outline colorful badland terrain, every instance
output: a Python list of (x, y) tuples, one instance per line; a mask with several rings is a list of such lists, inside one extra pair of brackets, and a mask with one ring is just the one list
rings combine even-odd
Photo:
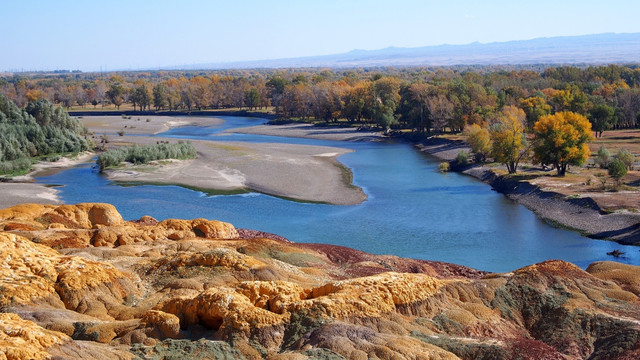
[(609, 262), (593, 263), (586, 271), (563, 261), (548, 261), (501, 274), (491, 274), (452, 264), (373, 255), (338, 246), (293, 243), (274, 235), (234, 228), (231, 224), (206, 219), (157, 221), (147, 216), (135, 221), (124, 221), (116, 209), (107, 204), (49, 205), (25, 205), (0, 210), (0, 257), (3, 261), (0, 270), (0, 337), (1, 359), (42, 359), (46, 358), (121, 359), (194, 358), (299, 359), (303, 358), (348, 359), (459, 359), (632, 359), (640, 357), (639, 267)]

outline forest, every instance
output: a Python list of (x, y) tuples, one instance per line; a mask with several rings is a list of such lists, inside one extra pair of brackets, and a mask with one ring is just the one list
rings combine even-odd
[(328, 69), (121, 72), (97, 73), (16, 74), (0, 78), (0, 92), (23, 108), (30, 102), (44, 99), (68, 109), (117, 109), (126, 104), (127, 109), (153, 111), (167, 110), (189, 112), (197, 110), (239, 108), (274, 112), (278, 118), (332, 122), (340, 120), (350, 123), (377, 125), (386, 130), (409, 129), (418, 133), (459, 132), (471, 125), (488, 126), (497, 117), (505, 106), (514, 106), (526, 112), (526, 129), (532, 132), (534, 123), (542, 116), (564, 111), (579, 113), (587, 117), (597, 135), (610, 128), (637, 128), (640, 109), (640, 68), (633, 66), (610, 65), (583, 67), (570, 66), (556, 67), (526, 66), (517, 67), (481, 66), (350, 69), (346, 70)]
[(0, 93), (6, 119), (18, 118), (24, 131), (9, 130), (5, 123), (0, 150), (3, 170), (24, 167), (26, 157), (58, 152), (77, 151), (87, 148), (80, 125), (53, 104), (72, 109), (117, 111), (122, 106), (129, 111), (179, 111), (184, 113), (214, 109), (244, 109), (274, 114), (278, 120), (310, 121), (347, 126), (376, 126), (387, 133), (400, 132), (419, 139), (435, 134), (464, 132), (478, 162), (489, 156), (506, 165), (509, 173), (515, 173), (520, 162), (532, 154), (536, 163), (552, 165), (562, 177), (568, 165), (581, 165), (590, 155), (586, 143), (610, 129), (636, 128), (640, 123), (640, 68), (633, 66), (609, 65), (584, 67), (571, 66), (553, 67), (524, 66), (507, 68), (498, 66), (421, 68), (415, 67), (336, 70), (319, 69), (200, 71), (175, 71), (92, 73), (18, 74), (0, 79)]

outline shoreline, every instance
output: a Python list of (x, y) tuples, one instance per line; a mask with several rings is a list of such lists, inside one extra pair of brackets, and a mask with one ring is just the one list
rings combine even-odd
[[(463, 174), (474, 177), (490, 186), (495, 190), (532, 211), (540, 218), (555, 227), (560, 227), (579, 232), (585, 236), (596, 239), (615, 241), (623, 245), (640, 245), (640, 215), (628, 213), (605, 213), (591, 197), (587, 196), (575, 198), (571, 198), (557, 192), (546, 190), (525, 180), (513, 179), (497, 174), (488, 166), (478, 165), (469, 165), (463, 168), (454, 170)], [(414, 144), (419, 151), (430, 155), (439, 160), (449, 162), (454, 161), (460, 150), (469, 150), (468, 146), (462, 142), (439, 138), (436, 138)]]
[(80, 153), (75, 158), (64, 157), (54, 162), (40, 162), (34, 165), (34, 169), (25, 175), (11, 178), (3, 178), (0, 182), (0, 191), (3, 195), (0, 201), (0, 208), (4, 208), (24, 203), (51, 204), (61, 204), (63, 203), (57, 195), (59, 191), (50, 184), (36, 183), (35, 176), (46, 174), (52, 174), (77, 165), (88, 162), (96, 154), (91, 152)]
[[(128, 183), (168, 184), (200, 189), (205, 192), (252, 191), (291, 200), (339, 205), (355, 205), (364, 202), (367, 198), (362, 189), (354, 185), (344, 173), (350, 170), (336, 159), (341, 155), (352, 151), (347, 148), (275, 143), (256, 143), (227, 141), (197, 140), (191, 139), (191, 143), (196, 147), (197, 158), (192, 160), (159, 162), (153, 165), (126, 166), (104, 172), (111, 181)], [(96, 135), (102, 133), (109, 134), (108, 148), (136, 144), (153, 144), (159, 141), (176, 141), (180, 139), (157, 136), (152, 136), (170, 128), (188, 125), (210, 125), (219, 124), (224, 120), (217, 118), (156, 116), (124, 118), (116, 116), (98, 116), (79, 119)], [(333, 140), (346, 140), (355, 132), (338, 129), (338, 133), (331, 135)], [(272, 135), (289, 136), (290, 132), (276, 127), (277, 133)], [(126, 130), (123, 135), (113, 135), (122, 129)], [(221, 132), (221, 139), (232, 132)], [(312, 131), (312, 126), (302, 131), (308, 133)]]

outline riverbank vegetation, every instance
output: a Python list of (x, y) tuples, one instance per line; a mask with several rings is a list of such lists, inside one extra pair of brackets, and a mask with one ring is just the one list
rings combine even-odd
[(91, 147), (91, 143), (86, 137), (86, 131), (78, 120), (69, 116), (67, 112), (60, 107), (56, 107), (46, 99), (35, 100), (27, 103), (24, 109), (20, 109), (10, 100), (6, 96), (0, 95), (0, 174), (16, 175), (26, 172), (31, 166), (33, 161), (45, 159), (47, 160), (55, 158), (60, 154), (77, 153), (87, 150)]
[(17, 74), (0, 78), (0, 91), (23, 108), (31, 100), (45, 99), (70, 109), (103, 109), (145, 111), (161, 110), (184, 111), (237, 108), (273, 112), (279, 118), (331, 123), (343, 121), (351, 125), (373, 125), (396, 130), (407, 129), (419, 133), (459, 132), (467, 126), (490, 123), (505, 106), (517, 106), (525, 112), (527, 131), (542, 116), (562, 111), (571, 111), (588, 117), (598, 135), (609, 129), (637, 127), (640, 108), (640, 67), (611, 65), (586, 67), (551, 67), (531, 66), (509, 67), (491, 66), (461, 67), (419, 67), (334, 70), (318, 69), (201, 71), (174, 71), (50, 74)]
[[(484, 139), (479, 151), (474, 151), (475, 160), (483, 161), (490, 156), (507, 167), (509, 173), (516, 173), (520, 163), (528, 159), (553, 166), (564, 176), (568, 165), (582, 164), (588, 156), (586, 132), (594, 131), (599, 139), (609, 129), (634, 129), (640, 126), (640, 69), (634, 64), (583, 67), (567, 66), (555, 67), (533, 66), (506, 67), (496, 66), (421, 67), (356, 69), (316, 69), (134, 72), (53, 74), (17, 74), (0, 79), (0, 91), (21, 106), (38, 99), (46, 99), (71, 109), (102, 109), (144, 111), (216, 111), (222, 109), (244, 109), (269, 113), (279, 121), (306, 121), (326, 125), (349, 126), (400, 133), (415, 139), (423, 139), (435, 134), (456, 133), (473, 128), (477, 134), (490, 135), (491, 150)], [(551, 121), (558, 114), (573, 114), (568, 117), (581, 119), (578, 138), (563, 139), (564, 149), (550, 148), (544, 137), (553, 138), (549, 127), (546, 133), (534, 130), (537, 123)], [(583, 128), (588, 122), (590, 129)]]
[(188, 159), (192, 159), (196, 157), (196, 150), (192, 143), (180, 141), (177, 143), (161, 143), (149, 145), (136, 145), (111, 149), (106, 151), (99, 155), (96, 162), (101, 172), (110, 167), (114, 167), (119, 165), (123, 162), (129, 162), (137, 165), (142, 164), (146, 164), (152, 161), (171, 159), (176, 159), (181, 160)]

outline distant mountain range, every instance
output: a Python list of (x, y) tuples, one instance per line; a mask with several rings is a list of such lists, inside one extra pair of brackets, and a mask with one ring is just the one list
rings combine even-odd
[(462, 65), (501, 65), (532, 64), (593, 64), (616, 63), (640, 63), (640, 33), (626, 33), (622, 34), (606, 33), (593, 35), (554, 37), (519, 41), (497, 42), (484, 44), (476, 42), (464, 45), (446, 45), (405, 48), (390, 47), (378, 50), (355, 50), (341, 54), (279, 59), (218, 63), (198, 64), (169, 68), (172, 69), (222, 69), (267, 68), (329, 67), (334, 68), (397, 66), (439, 66)]

